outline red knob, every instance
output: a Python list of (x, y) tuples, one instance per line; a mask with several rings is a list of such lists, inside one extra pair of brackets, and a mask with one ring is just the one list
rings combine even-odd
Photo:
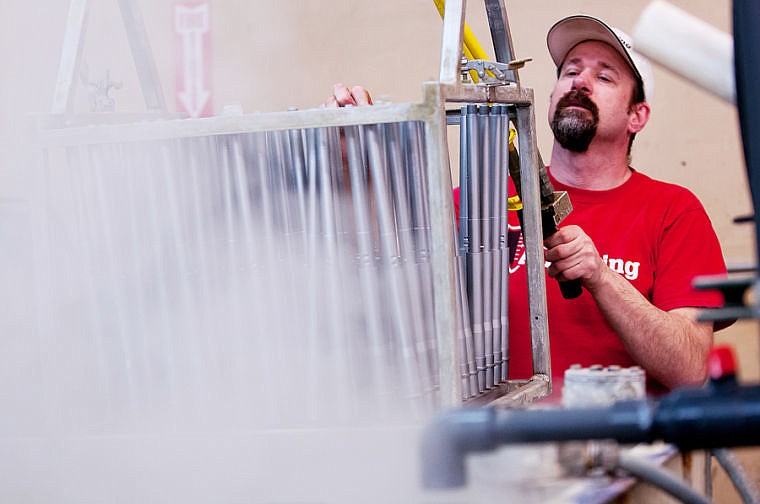
[(712, 348), (708, 357), (708, 372), (711, 380), (717, 380), (724, 377), (736, 375), (736, 364), (734, 354), (732, 348), (727, 345), (720, 345)]

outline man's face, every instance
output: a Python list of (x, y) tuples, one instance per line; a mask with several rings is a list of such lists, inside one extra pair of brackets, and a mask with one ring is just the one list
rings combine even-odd
[(630, 102), (636, 80), (632, 71), (617, 51), (608, 45), (597, 41), (587, 41), (577, 45), (567, 55), (552, 93), (549, 111), (549, 121), (556, 139), (564, 148), (576, 152), (585, 152), (594, 138), (617, 139), (624, 138), (627, 142)]

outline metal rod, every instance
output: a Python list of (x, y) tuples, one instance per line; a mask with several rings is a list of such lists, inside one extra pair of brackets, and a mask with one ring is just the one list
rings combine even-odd
[[(495, 52), (495, 60), (502, 63), (508, 63), (514, 59), (514, 55), (511, 50), (513, 46), (509, 26), (504, 0), (485, 0), (486, 11), (492, 40)], [(519, 83), (518, 70), (506, 70), (507, 79), (511, 82)]]
[(509, 250), (507, 238), (508, 234), (508, 210), (507, 206), (508, 192), (509, 137), (510, 133), (509, 118), (506, 105), (500, 105), (501, 130), (500, 137), (502, 141), (498, 144), (501, 152), (501, 164), (498, 169), (501, 174), (498, 200), (501, 204), (499, 215), (499, 229), (500, 273), (499, 278), (501, 282), (500, 287), (500, 324), (501, 332), (500, 345), (502, 365), (501, 370), (501, 378), (504, 382), (508, 377), (509, 343), (508, 298), (509, 266)]
[(481, 393), (486, 387), (486, 367), (485, 344), (483, 317), (483, 291), (482, 287), (483, 267), (480, 202), (481, 198), (481, 185), (479, 169), (481, 155), (477, 107), (473, 105), (468, 105), (467, 129), (468, 137), (468, 163), (469, 169), (468, 187), (470, 246), (467, 263), (468, 273), (468, 292), (476, 361), (478, 373), (478, 388)]
[(397, 246), (397, 239), (393, 222), (391, 199), (387, 182), (387, 165), (381, 149), (382, 142), (378, 125), (365, 126), (369, 165), (380, 233), (379, 238), (381, 253), (381, 260), (385, 265), (385, 271), (388, 276), (393, 329), (399, 344), (402, 387), (407, 399), (419, 395), (419, 370), (415, 357), (413, 336), (410, 332), (410, 322), (408, 308), (408, 300), (402, 287), (401, 272)]
[(408, 304), (410, 328), (414, 342), (415, 354), (421, 382), (420, 386), (426, 400), (432, 398), (434, 390), (433, 377), (435, 373), (427, 346), (427, 335), (429, 331), (425, 324), (424, 310), (422, 304), (422, 288), (415, 258), (415, 246), (413, 236), (413, 226), (410, 207), (410, 201), (413, 197), (410, 191), (405, 169), (404, 148), (402, 142), (401, 127), (397, 122), (383, 125), (386, 135), (388, 155), (388, 172), (393, 205), (395, 210), (395, 225), (397, 230), (398, 248), (400, 267), (404, 275), (404, 283)]
[(149, 110), (166, 111), (166, 107), (160, 81), (142, 16), (135, 0), (118, 0), (132, 54), (146, 105)]
[(537, 165), (538, 157), (535, 142), (535, 123), (533, 107), (517, 107), (517, 125), (520, 154), (520, 159), (522, 198), (524, 202), (534, 202), (534, 204), (523, 204), (523, 234), (527, 259), (526, 269), (528, 280), (528, 290), (531, 336), (533, 351), (533, 373), (551, 376), (551, 369), (546, 301), (545, 272), (543, 255), (541, 218), (540, 213), (540, 191)]
[(491, 292), (491, 301), (492, 346), (494, 357), (494, 382), (498, 384), (501, 380), (501, 364), (502, 360), (501, 347), (501, 319), (500, 315), (501, 287), (502, 279), (509, 273), (501, 268), (501, 259), (499, 243), (499, 219), (501, 208), (505, 201), (500, 200), (501, 194), (502, 162), (501, 164), (502, 144), (507, 140), (503, 135), (503, 117), (499, 105), (493, 105), (489, 119), (493, 138), (491, 144), (491, 150), (492, 162), (489, 176), (492, 180), (492, 195), (489, 222), (490, 245), (489, 249), (493, 273), (489, 287)]
[(302, 244), (305, 250), (306, 242), (306, 232), (307, 216), (306, 212), (305, 157), (304, 153), (305, 145), (305, 132), (301, 130), (292, 129), (288, 130), (290, 153), (290, 158), (293, 162), (292, 169), (294, 173), (293, 181), (294, 185), (290, 187), (295, 193), (297, 201), (297, 216), (296, 225), (303, 239)]
[(445, 5), (444, 11), (439, 81), (446, 83), (455, 83), (459, 80), (459, 76), (461, 67), (461, 52), (463, 35), (465, 4), (465, 0), (448, 0)]
[(457, 284), (459, 295), (457, 298), (457, 305), (458, 311), (461, 315), (460, 333), (462, 338), (462, 355), (460, 367), (464, 372), (463, 387), (463, 397), (467, 398), (477, 395), (480, 391), (478, 386), (477, 369), (475, 358), (475, 351), (473, 347), (473, 338), (468, 305), (468, 298), (466, 292), (463, 258), (460, 256), (456, 258), (457, 274)]
[[(334, 179), (331, 164), (332, 156), (330, 142), (331, 133), (328, 128), (318, 128), (316, 132), (319, 203), (319, 210), (321, 229), (320, 235), (323, 247), (323, 266), (330, 272), (334, 271), (338, 260), (337, 235), (335, 209)], [(337, 365), (341, 362), (346, 362), (344, 353), (345, 349), (342, 344), (343, 326), (340, 313), (332, 307), (340, 306), (340, 287), (337, 283), (337, 278), (332, 274), (328, 274), (325, 279), (327, 284), (324, 299), (324, 310), (326, 314), (331, 354), (334, 358), (330, 371), (333, 378), (339, 378), (340, 374)], [(344, 416), (348, 413), (347, 397), (337, 392), (334, 397), (339, 415)], [(346, 384), (334, 379), (332, 384), (334, 388)]]
[(428, 182), (426, 166), (423, 161), (426, 150), (423, 127), (420, 122), (405, 122), (408, 139), (408, 153), (406, 167), (412, 200), (412, 224), (414, 236), (416, 259), (422, 291), (423, 307), (430, 366), (433, 372), (432, 381), (435, 391), (439, 390), (438, 373), (439, 368), (435, 318), (433, 313), (435, 300), (433, 278), (431, 265), (430, 206), (427, 196), (428, 192)]
[(366, 322), (366, 331), (369, 356), (368, 362), (371, 385), (379, 394), (383, 409), (387, 408), (387, 396), (391, 386), (391, 381), (388, 375), (388, 356), (383, 340), (382, 330), (380, 288), (375, 274), (374, 255), (371, 230), (369, 196), (365, 173), (367, 169), (364, 160), (358, 126), (345, 127), (346, 150), (354, 212), (355, 236), (357, 247), (359, 281)]
[(479, 177), (481, 183), (480, 192), (480, 220), (477, 224), (481, 229), (481, 256), (483, 272), (481, 287), (482, 291), (482, 315), (485, 361), (485, 386), (487, 390), (494, 387), (494, 364), (493, 325), (491, 316), (492, 302), (492, 279), (493, 275), (491, 247), (491, 228), (492, 210), (491, 189), (492, 177), (491, 173), (492, 163), (492, 151), (489, 105), (480, 105), (478, 113), (479, 134), (481, 151), (480, 156), (480, 166), (474, 168), (480, 172)]
[(51, 110), (51, 114), (65, 114), (70, 112), (73, 106), (74, 90), (74, 85), (80, 65), (83, 43), (86, 33), (88, 5), (87, 0), (72, 0), (69, 6), (65, 36), (63, 42), (53, 102)]

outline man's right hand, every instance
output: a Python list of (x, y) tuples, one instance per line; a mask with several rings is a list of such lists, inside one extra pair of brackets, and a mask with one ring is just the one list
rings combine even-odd
[(341, 83), (336, 83), (333, 87), (333, 95), (328, 98), (321, 106), (325, 108), (332, 108), (348, 106), (355, 106), (374, 105), (369, 92), (364, 87), (356, 85), (350, 88)]

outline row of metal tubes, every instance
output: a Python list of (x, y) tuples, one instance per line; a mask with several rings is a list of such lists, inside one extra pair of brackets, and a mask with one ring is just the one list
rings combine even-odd
[[(200, 271), (195, 273), (200, 278), (201, 292), (196, 293), (194, 287), (183, 274), (189, 270), (186, 246), (194, 242), (183, 228), (196, 224), (195, 237), (198, 257), (193, 262), (194, 267), (209, 269), (203, 254), (209, 254), (198, 241), (208, 230), (208, 219), (200, 215), (204, 212), (200, 205), (191, 205), (194, 215), (188, 224), (181, 213), (184, 208), (179, 200), (183, 198), (193, 200), (202, 199), (203, 184), (195, 177), (202, 168), (198, 158), (222, 157), (223, 189), (224, 221), (229, 241), (239, 240), (235, 231), (242, 228), (245, 262), (233, 256), (240, 251), (233, 247), (227, 248), (231, 272), (262, 252), (265, 257), (273, 258), (277, 251), (266, 250), (268, 241), (264, 240), (264, 250), (253, 248), (258, 240), (251, 233), (251, 221), (254, 211), (246, 194), (252, 181), (247, 180), (246, 162), (237, 139), (230, 142), (214, 142), (201, 148), (204, 153), (199, 156), (188, 155), (186, 143), (172, 142), (158, 146), (160, 162), (146, 178), (144, 187), (128, 187), (128, 198), (133, 206), (147, 203), (147, 216), (167, 211), (172, 227), (181, 235), (172, 240), (160, 234), (167, 231), (152, 224), (150, 219), (141, 223), (130, 217), (128, 222), (133, 238), (132, 247), (152, 247), (151, 254), (160, 257), (168, 251), (162, 249), (165, 242), (169, 244), (170, 253), (176, 273), (167, 271), (167, 264), (159, 264), (154, 284), (157, 288), (155, 293), (162, 308), (159, 312), (162, 328), (159, 340), (162, 349), (170, 396), (180, 386), (176, 359), (172, 349), (172, 333), (181, 330), (189, 334), (198, 329), (194, 321), (204, 309), (204, 301), (209, 301), (208, 272)], [(411, 186), (405, 198), (401, 196), (401, 188), (411, 182), (420, 182), (421, 167), (420, 128), (411, 128), (412, 143), (407, 142), (406, 159), (401, 161), (399, 146), (390, 148), (393, 170), (388, 170), (376, 131), (369, 133), (370, 166), (373, 181), (383, 182), (400, 162), (410, 161), (412, 176), (403, 182), (394, 178), (393, 195), (396, 202), (410, 200), (413, 213), (402, 207), (394, 215), (389, 205), (389, 188), (382, 183), (373, 185), (373, 191), (377, 191), (381, 255), (390, 266), (389, 279), (393, 300), (393, 319), (398, 320), (401, 328), (400, 338), (403, 363), (402, 369), (409, 387), (417, 386), (428, 392), (434, 388), (434, 350), (425, 336), (433, 333), (429, 308), (432, 295), (429, 270), (424, 263), (416, 273), (408, 265), (410, 252), (405, 249), (403, 262), (394, 247), (409, 248), (409, 229), (417, 230), (416, 235), (420, 244), (412, 254), (418, 260), (427, 258), (427, 223), (423, 198), (425, 188), (418, 184)], [(141, 355), (128, 340), (134, 328), (123, 321), (132, 319), (135, 309), (142, 314), (149, 308), (141, 305), (141, 290), (137, 288), (137, 306), (117, 292), (112, 298), (105, 299), (97, 295), (97, 287), (93, 284), (92, 274), (103, 276), (102, 272), (94, 273), (86, 267), (99, 244), (93, 242), (101, 240), (105, 241), (107, 276), (118, 278), (140, 270), (141, 265), (134, 255), (132, 265), (119, 264), (110, 235), (108, 197), (101, 167), (114, 162), (110, 159), (98, 159), (103, 154), (103, 148), (91, 148), (86, 151), (86, 170), (81, 179), (70, 183), (79, 193), (76, 201), (80, 242), (83, 253), (83, 276), (90, 281), (88, 309), (102, 373), (108, 374), (108, 364), (104, 328), (114, 323), (97, 320), (107, 313), (116, 314), (121, 348), (123, 377), (127, 382), (130, 395), (134, 401), (135, 368), (140, 366)], [(330, 166), (341, 166), (339, 147), (335, 149), (335, 131), (331, 143), (325, 138), (330, 133), (319, 130), (306, 134), (306, 145), (295, 145), (290, 141), (290, 152), (306, 152), (311, 164), (306, 191), (296, 190), (300, 202), (293, 213), (311, 216), (322, 215), (322, 223), (327, 261), (336, 260), (336, 253), (332, 245), (334, 234), (333, 225), (337, 221), (335, 189), (328, 175)], [(265, 154), (266, 140), (261, 134), (254, 138), (258, 169), (259, 183), (267, 186), (265, 167), (304, 164), (298, 154), (288, 157), (284, 148), (284, 137), (274, 135), (274, 156)], [(283, 199), (278, 206), (270, 200), (268, 190), (261, 190), (262, 204), (256, 208), (263, 216), (265, 236), (273, 231), (273, 212), (278, 209), (283, 213), (286, 226), (290, 226), (289, 206), (284, 203), (283, 178), (268, 183), (280, 189), (271, 193)], [(117, 164), (128, 170), (140, 165), (150, 166), (152, 155), (116, 146), (117, 156), (122, 158)], [(339, 350), (345, 348), (344, 342), (351, 341), (339, 319), (338, 308), (329, 309), (331, 334), (335, 336), (334, 346)], [(182, 176), (189, 178), (190, 194), (176, 194), (172, 172), (176, 160), (183, 160)], [(178, 320), (169, 320), (168, 306), (178, 304), (169, 297), (175, 294), (168, 286), (172, 278), (179, 281), (179, 304), (182, 315)], [(195, 383), (203, 379), (198, 364), (205, 356), (199, 348), (190, 352)], [(332, 284), (327, 289), (330, 300), (336, 307), (341, 305), (340, 285)], [(83, 164), (76, 149), (68, 149), (69, 164), (79, 166)], [(408, 222), (409, 212), (417, 219), (396, 232), (393, 228), (394, 222)], [(146, 243), (138, 237), (137, 227), (147, 225), (149, 236)], [(297, 189), (301, 189), (304, 173), (296, 172), (295, 182)], [(205, 202), (213, 212), (213, 197), (207, 194)], [(312, 300), (316, 300), (321, 289), (312, 282), (311, 286), (315, 291)], [(213, 323), (207, 318), (201, 316), (200, 325), (208, 326)], [(420, 289), (427, 291), (425, 297), (428, 303), (421, 303)], [(138, 190), (143, 193), (145, 201), (135, 201)], [(238, 310), (244, 310), (242, 299), (237, 297)], [(403, 285), (411, 278), (413, 284), (419, 280), (422, 285)], [(264, 274), (271, 273), (276, 268), (261, 268)], [(268, 176), (278, 177), (277, 169), (269, 171)], [(320, 212), (313, 212), (318, 200), (322, 208)], [(376, 308), (381, 305), (376, 300), (368, 304)], [(361, 188), (367, 186), (353, 181), (352, 185)], [(379, 362), (375, 365), (383, 369), (385, 362)], [(242, 220), (242, 227), (234, 224), (238, 219)], [(382, 338), (382, 333), (375, 333), (373, 338)], [(192, 301), (193, 296), (199, 296), (197, 304)], [(410, 327), (414, 327), (412, 334), (415, 340), (409, 335)], [(407, 263), (407, 268), (401, 270), (402, 262)], [(312, 350), (319, 342), (311, 341)], [(420, 375), (416, 381), (413, 375), (415, 371)], [(320, 161), (321, 169), (316, 167), (315, 161)], [(405, 295), (405, 286), (412, 290)], [(307, 205), (311, 206), (311, 212), (306, 212)], [(422, 326), (421, 321), (429, 322), (427, 326)], [(140, 324), (141, 317), (137, 316), (136, 323)], [(286, 133), (293, 139), (293, 131)], [(205, 347), (213, 343), (207, 340)], [(303, 203), (304, 192), (308, 195)], [(93, 196), (95, 201), (86, 201)], [(108, 311), (110, 305), (116, 309)], [(422, 362), (409, 362), (416, 359)]]
[[(373, 178), (376, 210), (379, 220), (380, 256), (388, 261), (391, 266), (389, 270), (392, 299), (397, 300), (404, 298), (403, 286), (396, 279), (397, 275), (404, 273), (408, 282), (413, 282), (417, 277), (417, 271), (400, 271), (396, 260), (398, 252), (396, 248), (405, 246), (403, 229), (398, 229), (398, 237), (392, 226), (394, 221), (402, 224), (408, 221), (408, 215), (404, 215), (403, 206), (396, 205), (398, 216), (392, 215), (393, 208), (385, 208), (389, 196), (387, 188), (382, 183), (388, 176), (389, 172), (383, 168), (384, 159), (375, 153)], [(411, 317), (406, 314), (406, 304), (394, 304), (392, 308), (394, 313), (395, 327), (387, 328), (399, 332), (402, 360), (401, 369), (407, 394), (418, 394), (421, 382), (425, 393), (429, 393), (431, 389), (427, 382), (433, 370), (427, 366), (420, 367), (421, 363), (411, 362), (415, 358), (425, 359), (426, 355), (418, 345), (417, 354), (410, 346), (410, 339), (406, 333), (410, 330), (410, 319), (412, 324), (416, 324), (413, 334), (419, 337), (430, 331), (418, 325), (423, 319), (418, 309)], [(319, 170), (319, 185), (315, 176), (310, 177), (310, 201), (314, 204), (313, 194), (319, 191), (319, 199), (322, 230), (327, 236), (327, 261), (333, 261), (335, 253), (331, 240), (342, 232), (340, 228), (346, 225), (333, 195), (335, 193), (339, 201), (345, 188), (343, 171)], [(335, 145), (336, 128), (325, 130), (317, 130), (316, 142), (318, 149), (306, 148), (322, 166), (329, 162), (336, 166), (341, 166), (340, 153), (337, 149), (330, 149), (329, 145)], [(362, 214), (368, 215), (369, 208), (366, 213), (357, 209), (361, 205), (362, 193), (367, 191), (367, 170), (365, 166), (361, 170), (353, 169), (351, 179), (351, 193), (354, 200), (354, 209), (357, 238), (372, 229), (361, 229)], [(377, 315), (372, 313), (380, 307), (380, 299), (376, 292), (365, 305), (369, 315), (370, 347), (383, 348), (382, 334), (378, 332)], [(386, 353), (384, 358), (372, 361), (368, 367), (375, 369), (374, 375), (375, 385), (381, 389), (388, 384), (387, 379), (381, 375), (387, 372), (385, 364), (391, 356)], [(376, 251), (359, 249), (359, 264), (372, 265)], [(365, 296), (373, 290), (371, 275), (360, 275), (365, 284), (364, 289)], [(332, 310), (330, 318), (332, 328), (331, 333), (337, 334), (339, 322), (336, 317), (337, 312)], [(374, 150), (380, 152), (379, 143), (376, 139), (368, 143), (370, 154)], [(331, 284), (328, 293), (332, 299), (337, 298), (336, 285)], [(419, 300), (420, 296), (415, 294), (418, 290), (416, 285), (412, 285), (411, 300)], [(399, 197), (400, 191), (394, 194), (398, 202), (405, 202), (408, 196)], [(399, 157), (400, 151), (391, 147), (391, 157)], [(410, 373), (416, 369), (420, 375), (416, 381)], [(398, 170), (392, 170), (397, 174), (404, 174), (400, 165)], [(312, 208), (308, 215), (316, 215)], [(421, 193), (412, 190), (412, 195)], [(366, 136), (372, 136), (371, 130)]]
[[(407, 194), (406, 183), (397, 181), (405, 174), (400, 148), (398, 124), (383, 127), (373, 126), (346, 128), (346, 142), (348, 154), (350, 187), (354, 210), (354, 223), (360, 268), (366, 272), (360, 275), (364, 296), (371, 295), (364, 306), (368, 314), (368, 334), (370, 346), (379, 350), (386, 346), (388, 336), (382, 336), (383, 327), (378, 323), (376, 310), (382, 305), (375, 279), (366, 274), (367, 267), (378, 261), (374, 259), (379, 252), (381, 263), (385, 263), (391, 294), (391, 327), (386, 323), (385, 330), (396, 331), (396, 344), (400, 346), (402, 383), (407, 395), (429, 394), (434, 390), (430, 382), (434, 371), (428, 359), (435, 349), (426, 346), (425, 335), (432, 333), (432, 328), (423, 326), (421, 322), (430, 321), (420, 305), (421, 298), (417, 281), (419, 273), (414, 266), (414, 249), (408, 234), (411, 227), (407, 202), (410, 198), (419, 205), (423, 187), (412, 188)], [(386, 355), (376, 361), (374, 376), (376, 385), (382, 390), (388, 383), (386, 363), (391, 356)], [(342, 221), (329, 214), (335, 206), (322, 196), (324, 226), (330, 236), (338, 232), (331, 229), (333, 223)], [(373, 231), (365, 220), (372, 212), (377, 214), (376, 232), (379, 250), (368, 246), (365, 239)], [(323, 176), (319, 181), (322, 195), (334, 187)], [(345, 190), (344, 173), (338, 170), (334, 175), (340, 190)], [(341, 167), (340, 150), (332, 149), (332, 162)], [(325, 160), (330, 157), (323, 148), (319, 138), (319, 159)], [(368, 155), (369, 170), (364, 156), (356, 156), (357, 150)], [(373, 208), (367, 204), (368, 195), (374, 195)], [(334, 136), (338, 130), (334, 128), (327, 131)], [(372, 180), (372, 191), (368, 191), (368, 180)], [(384, 129), (390, 140), (381, 138)], [(413, 138), (419, 135), (420, 129), (415, 130)], [(392, 187), (387, 186), (389, 181), (396, 184)], [(356, 148), (363, 141), (365, 147)]]
[(461, 109), (460, 134), (460, 187), (459, 250), (462, 262), (460, 268), (464, 277), (460, 294), (465, 297), (461, 304), (463, 311), (468, 311), (463, 317), (463, 344), (463, 397), (470, 397), (493, 387), (508, 378), (508, 351), (507, 284), (508, 280), (507, 213), (509, 115), (505, 105), (467, 105)]
[[(415, 260), (409, 199), (418, 199), (424, 195), (422, 186), (407, 193), (408, 188), (405, 164), (398, 125), (391, 124), (384, 127), (372, 125), (363, 128), (367, 155), (366, 159), (358, 154), (362, 136), (357, 127), (349, 127), (345, 130), (349, 169), (352, 182), (352, 195), (355, 203), (357, 236), (366, 237), (370, 232), (367, 222), (363, 221), (358, 214), (368, 208), (368, 200), (372, 195), (377, 220), (380, 254), (386, 268), (390, 291), (391, 313), (400, 343), (401, 359), (401, 380), (406, 390), (416, 395), (424, 394), (432, 398), (434, 370), (431, 360), (430, 341), (426, 336), (432, 327), (425, 327), (424, 322), (430, 319), (421, 300), (419, 278), (410, 268), (409, 259)], [(367, 264), (367, 259), (373, 252), (364, 238), (359, 244), (360, 263)], [(369, 339), (374, 342), (382, 338), (382, 334), (376, 334)], [(417, 152), (417, 162), (410, 158), (410, 165), (418, 163), (421, 156)], [(379, 325), (369, 329), (370, 334), (375, 333)], [(384, 144), (388, 149), (380, 149)]]

